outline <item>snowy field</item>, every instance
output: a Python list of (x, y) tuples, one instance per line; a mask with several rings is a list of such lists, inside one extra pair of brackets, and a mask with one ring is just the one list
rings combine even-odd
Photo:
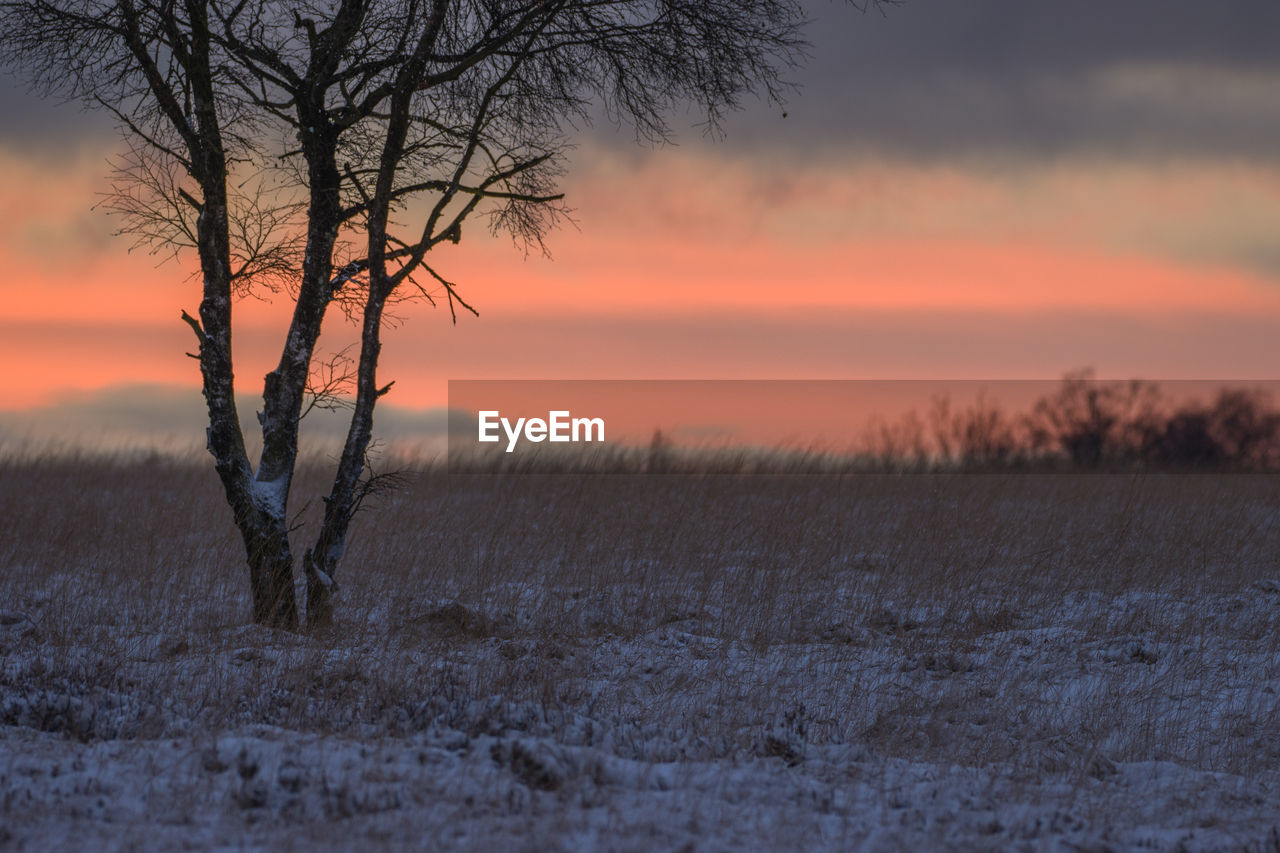
[(1280, 481), (1265, 477), (853, 477), (842, 480), (702, 478), (419, 478), (363, 519), (344, 568), (338, 625), (329, 636), (294, 636), (245, 625), (248, 603), (237, 541), (210, 470), (163, 462), (113, 464), (86, 462), (0, 462), (0, 849), (919, 850), (1280, 850)]

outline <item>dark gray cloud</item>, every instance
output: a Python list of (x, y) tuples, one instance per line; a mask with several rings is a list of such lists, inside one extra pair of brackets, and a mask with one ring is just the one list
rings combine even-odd
[(101, 112), (86, 110), (81, 103), (46, 97), (30, 88), (28, 84), (4, 69), (0, 69), (0, 115), (6, 117), (0, 123), (0, 147), (36, 156), (64, 157), (70, 152), (87, 146), (104, 147), (112, 145), (119, 137), (111, 120)]
[(1172, 61), (1251, 67), (1280, 65), (1274, 46), (1280, 31), (1280, 5), (1268, 0), (1080, 0), (1071, 3), (1060, 0), (906, 0), (879, 13), (861, 14), (833, 2), (812, 3), (811, 12), (818, 24), (810, 34), (819, 58), (817, 66), (831, 72), (833, 63), (844, 63), (846, 68), (900, 77), (947, 72), (973, 73), (996, 78), (1043, 71), (1071, 72), (1117, 61)]
[[(836, 0), (810, 0), (812, 59), (791, 76), (804, 89), (785, 109), (754, 103), (728, 121), (729, 144), (737, 149), (849, 150), (919, 157), (981, 154), (1051, 156), (1083, 152), (1121, 155), (1184, 154), (1273, 159), (1280, 147), (1280, 100), (1272, 95), (1280, 83), (1280, 4), (1272, 0), (966, 0), (911, 0), (866, 14)], [(113, 142), (111, 122), (100, 114), (84, 114), (78, 104), (57, 104), (30, 93), (21, 81), (0, 72), (0, 145), (36, 151), (76, 144)], [(1107, 74), (1126, 67), (1164, 68), (1167, 73), (1125, 78)], [(592, 134), (631, 144), (629, 133), (614, 134), (606, 125)], [(699, 134), (686, 124), (680, 138), (695, 141)]]
[(1280, 4), (1269, 0), (1125, 0), (1069, 2), (1058, 0), (905, 0), (903, 4), (863, 14), (838, 3), (813, 3), (812, 60), (794, 76), (804, 89), (785, 109), (752, 108), (730, 120), (730, 145), (852, 150), (913, 157), (964, 155), (1201, 155), (1272, 159), (1280, 145), (1280, 99), (1273, 97), (1280, 80), (1280, 54), (1274, 47), (1280, 32)]

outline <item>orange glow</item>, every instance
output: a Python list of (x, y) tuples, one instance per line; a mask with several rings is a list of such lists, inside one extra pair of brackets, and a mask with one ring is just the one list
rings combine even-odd
[(449, 272), (466, 284), (463, 291), (480, 309), (561, 311), (571, 313), (651, 311), (677, 313), (710, 309), (768, 311), (800, 308), (901, 309), (1008, 312), (1083, 309), (1154, 314), (1199, 311), (1280, 313), (1280, 289), (1262, 275), (1229, 268), (1178, 264), (1162, 259), (1043, 244), (890, 240), (809, 247), (761, 242), (751, 245), (713, 245), (687, 240), (643, 247), (600, 241), (564, 247), (564, 263), (512, 260), (497, 252), (464, 256)]
[[(756, 445), (837, 451), (849, 450), (863, 428), (872, 423), (893, 423), (910, 411), (926, 417), (935, 398), (947, 397), (958, 411), (981, 400), (1006, 412), (1024, 410), (1054, 389), (1055, 383), (1042, 381), (979, 383), (926, 381), (915, 382), (731, 381), (656, 382), (643, 380), (626, 382), (453, 382), (449, 388), (449, 408), (474, 415), (485, 410), (497, 411), (512, 422), (521, 417), (546, 418), (551, 410), (567, 410), (575, 417), (598, 417), (605, 420), (607, 441), (644, 447), (659, 428), (674, 443), (698, 446)], [(469, 427), (452, 435), (458, 449), (484, 450)]]
[[(1280, 214), (1268, 207), (1280, 184), (1272, 173), (1189, 166), (1174, 186), (1165, 173), (1083, 165), (1028, 177), (902, 166), (799, 166), (791, 179), (764, 178), (748, 164), (691, 153), (659, 151), (632, 168), (620, 158), (589, 157), (568, 189), (582, 224), (550, 235), (555, 261), (523, 257), (506, 239), (486, 237), (479, 222), (433, 260), (482, 314), (450, 328), (444, 311), (417, 304), (396, 308), (404, 323), (387, 334), (383, 373), (397, 380), (395, 404), (420, 408), (444, 403), (446, 378), (946, 376), (1009, 373), (1051, 375), (1105, 358), (1096, 352), (1115, 351), (1119, 362), (1153, 374), (1188, 369), (1173, 348), (1144, 362), (1140, 351), (1153, 323), (1167, 322), (1215, 347), (1218, 368), (1241, 376), (1280, 369), (1280, 357), (1232, 349), (1231, 323), (1280, 323), (1280, 284), (1266, 268), (1250, 261), (1250, 241), (1280, 225)], [(0, 343), (8, 409), (46, 404), (71, 391), (141, 383), (198, 385), (197, 365), (182, 354), (194, 344), (178, 313), (197, 310), (200, 289), (190, 266), (132, 252), (88, 208), (102, 182), (97, 158), (54, 171), (0, 153), (0, 263), (3, 267)], [(279, 354), (289, 305), (249, 299), (237, 306), (237, 378), (241, 392), (255, 392)], [(1042, 364), (1017, 330), (1021, 318), (1035, 318), (1039, 337), (1076, 334), (1083, 315), (1111, 318), (1094, 351), (1069, 343), (1050, 354), (1062, 363)], [(895, 328), (932, 330), (871, 354), (837, 347), (843, 322), (884, 316)], [(334, 315), (319, 349), (333, 352), (354, 337), (351, 328)], [(1005, 329), (1014, 352), (982, 351), (994, 329)], [(1145, 339), (1131, 325), (1147, 324)]]

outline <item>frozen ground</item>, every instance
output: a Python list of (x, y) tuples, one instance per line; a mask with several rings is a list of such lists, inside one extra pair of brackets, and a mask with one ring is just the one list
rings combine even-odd
[[(342, 622), (328, 637), (298, 637), (243, 625), (244, 599), (230, 537), (196, 554), (201, 537), (166, 519), (174, 500), (138, 507), (164, 529), (115, 557), (129, 525), (80, 514), (119, 498), (121, 485), (83, 488), (64, 512), (98, 520), (52, 544), (57, 515), (19, 518), (42, 545), (7, 545), (0, 655), (0, 846), (12, 849), (165, 849), (782, 850), (791, 849), (1280, 850), (1280, 583), (1275, 582), (1275, 497), (1239, 482), (1237, 504), (1204, 493), (1130, 484), (1107, 496), (1055, 482), (1020, 522), (1032, 485), (1013, 485), (998, 528), (980, 519), (916, 548), (893, 517), (927, 532), (951, 517), (955, 495), (919, 498), (877, 485), (871, 493), (722, 494), (697, 523), (661, 518), (672, 494), (643, 498), (627, 491), (557, 501), (555, 511), (505, 495), (502, 510), (475, 510), (484, 494), (455, 492), (438, 504), (410, 494), (373, 528), (381, 547), (354, 558), (369, 574), (347, 578)], [(626, 507), (668, 531), (661, 542), (635, 529)], [(822, 546), (825, 531), (859, 520), (868, 527)], [(1092, 572), (1119, 559), (1131, 571), (1116, 583)]]
[[(246, 627), (200, 637), (120, 638), (102, 648), (59, 648), (41, 641), (37, 618), (6, 611), (0, 763), (4, 842), (19, 849), (197, 847), (345, 847), (357, 836), (404, 847), (422, 844), (478, 849), (817, 849), (921, 847), (1271, 849), (1280, 841), (1280, 740), (1277, 725), (1277, 594), (1261, 587), (1193, 603), (1136, 594), (1110, 600), (1069, 600), (1043, 614), (1000, 612), (983, 624), (950, 624), (943, 613), (884, 613), (867, 625), (812, 625), (821, 639), (758, 648), (714, 638), (709, 615), (680, 618), (638, 636), (534, 641), (458, 605), (431, 608), (383, 638), (366, 637), (355, 648), (316, 648), (310, 642)], [(509, 702), (482, 682), (537, 683), (544, 696)], [(424, 633), (451, 646), (447, 654), (415, 650)], [(1100, 613), (1113, 630), (1094, 629)]]

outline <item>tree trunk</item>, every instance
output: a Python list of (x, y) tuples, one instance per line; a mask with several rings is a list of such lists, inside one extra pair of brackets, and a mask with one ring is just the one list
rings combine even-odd
[(249, 563), (253, 618), (255, 623), (275, 628), (296, 631), (299, 625), (299, 617), (293, 583), (293, 563), (289, 546), (286, 525), (273, 519), (261, 519), (259, 524), (242, 529)]
[[(304, 138), (304, 153), (308, 164), (311, 201), (308, 213), (308, 234), (302, 277), (291, 323), (279, 364), (264, 379), (264, 408), (260, 416), (264, 446), (254, 486), (259, 495), (272, 495), (271, 512), (262, 514), (269, 520), (253, 534), (255, 545), (249, 545), (255, 620), (296, 631), (299, 621), (294, 591), (285, 510), (298, 456), (299, 419), (312, 359), (328, 304), (332, 297), (332, 257), (341, 221), (340, 179), (335, 160), (335, 136), (331, 131), (321, 103), (300, 106), (300, 122), (313, 129)], [(308, 582), (307, 605), (308, 624), (315, 626), (312, 611), (325, 614), (325, 624), (331, 622), (332, 606), (329, 599), (317, 600), (313, 592), (315, 571), (310, 551), (302, 562)]]
[(391, 289), (387, 280), (375, 272), (372, 276), (363, 319), (361, 354), (357, 374), (357, 394), (342, 454), (331, 491), (325, 502), (325, 518), (314, 547), (307, 551), (303, 561), (307, 585), (307, 623), (311, 630), (325, 629), (332, 624), (336, 569), (344, 552), (350, 522), (366, 492), (367, 484), (361, 482), (367, 450), (372, 436), (373, 414), (378, 399), (386, 389), (378, 390), (376, 376), (383, 311)]
[[(232, 351), (232, 274), (227, 187), (228, 172), (211, 63), (211, 39), (204, 5), (187, 4), (192, 37), (185, 44), (186, 53), (175, 58), (188, 76), (190, 100), (183, 106), (138, 36), (136, 15), (125, 6), (130, 47), (146, 73), (150, 87), (187, 148), (190, 158), (189, 171), (199, 184), (202, 198), (197, 202), (196, 246), (200, 259), (203, 282), (199, 321), (182, 312), (199, 340), (199, 359), (209, 419), (206, 443), (244, 543), (249, 566), (253, 621), (266, 626), (297, 630), (298, 616), (284, 507), (287, 485), (275, 488), (276, 476), (269, 485), (254, 482), (236, 406)], [(277, 498), (264, 506), (263, 494)], [(188, 122), (187, 111), (196, 119)]]

